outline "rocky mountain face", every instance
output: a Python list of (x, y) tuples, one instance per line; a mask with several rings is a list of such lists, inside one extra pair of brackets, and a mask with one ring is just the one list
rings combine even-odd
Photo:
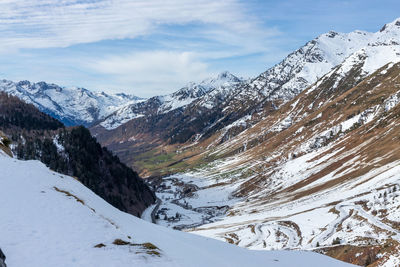
[(0, 248), (0, 267), (6, 267), (5, 261), (6, 257)]
[[(146, 101), (129, 105), (122, 108), (116, 111), (112, 114), (108, 116), (102, 121), (97, 124), (108, 130), (112, 130), (133, 119), (139, 118), (144, 116), (148, 117), (166, 113), (178, 109), (182, 110), (192, 103), (214, 90), (223, 92), (219, 93), (228, 93), (232, 87), (242, 83), (243, 81), (235, 76), (228, 72), (224, 72), (215, 77), (206, 79), (199, 83), (191, 83), (177, 91), (171, 94), (162, 96), (156, 96), (151, 98)], [(209, 108), (212, 108), (216, 104), (210, 103)]]
[[(157, 164), (167, 171), (180, 173), (168, 177), (152, 179), (162, 203), (156, 213), (159, 224), (219, 239), (240, 246), (256, 249), (305, 249), (317, 251), (354, 264), (365, 266), (396, 266), (400, 261), (399, 249), (400, 245), (400, 207), (398, 203), (400, 184), (400, 148), (399, 144), (400, 106), (400, 19), (383, 27), (378, 33), (369, 34), (367, 43), (353, 52), (298, 94), (286, 100), (281, 91), (269, 95), (274, 104), (274, 108), (264, 102), (250, 115), (216, 131), (210, 136), (194, 143), (190, 141), (180, 146), (164, 146), (165, 152), (157, 157)], [(227, 138), (227, 133), (236, 126), (243, 128)]]
[(8, 80), (0, 80), (0, 91), (16, 96), (28, 103), (35, 105), (39, 110), (56, 118), (68, 126), (75, 125), (83, 125), (87, 126), (105, 117), (120, 108), (128, 104), (139, 102), (143, 100), (135, 96), (123, 94), (110, 95), (103, 92), (99, 93), (90, 91), (83, 88), (66, 88), (53, 84), (49, 84), (44, 82), (32, 83), (28, 81), (13, 82)]
[[(91, 131), (102, 144), (108, 147), (118, 155), (126, 163), (140, 170), (145, 175), (156, 175), (165, 173), (165, 167), (169, 165), (173, 166), (172, 173), (186, 166), (182, 161), (182, 148), (194, 149), (200, 141), (208, 140), (212, 146), (221, 144), (254, 125), (295, 97), (337, 66), (343, 63), (346, 59), (361, 60), (365, 61), (359, 79), (371, 73), (378, 68), (398, 57), (399, 28), (395, 22), (386, 25), (381, 31), (374, 33), (358, 31), (347, 33), (330, 32), (317, 37), (289, 55), (281, 62), (257, 77), (246, 81), (242, 81), (225, 73), (215, 80), (225, 80), (220, 77), (229, 77), (228, 81), (222, 86), (215, 87), (209, 86), (209, 90), (204, 90), (202, 86), (188, 86), (167, 97), (154, 97), (145, 102), (132, 105), (119, 110), (98, 124), (92, 127)], [(217, 140), (210, 139), (216, 132), (220, 133)], [(138, 158), (143, 161), (134, 165), (134, 158)], [(194, 151), (190, 156), (198, 156), (198, 151)], [(155, 163), (163, 165), (160, 169)]]
[[(195, 141), (200, 138), (201, 134), (211, 134), (214, 130), (214, 123), (223, 116), (223, 111), (220, 105), (231, 95), (234, 90), (242, 85), (244, 81), (225, 71), (215, 78), (208, 79), (198, 84), (191, 84), (170, 95), (153, 97), (146, 101), (128, 106), (116, 112), (97, 125), (90, 128), (91, 132), (97, 139), (120, 157), (122, 161), (139, 170), (143, 170), (141, 163), (135, 164), (134, 160), (144, 161), (159, 153), (161, 146), (168, 144), (179, 144), (190, 140)], [(121, 119), (127, 122), (121, 124)], [(222, 125), (222, 121), (217, 124)]]
[(0, 92), (0, 128), (7, 136), (0, 134), (2, 144), (5, 152), (11, 153), (10, 148), (19, 159), (29, 160), (36, 159), (41, 161), (53, 170), (76, 177), (80, 181), (114, 206), (138, 217), (143, 210), (155, 201), (154, 194), (135, 172), (119, 161), (119, 159), (106, 149), (100, 146), (87, 129), (82, 126), (65, 128), (63, 124), (50, 116), (41, 112), (31, 104), (26, 104), (16, 97)]
[[(371, 74), (361, 78), (362, 67), (357, 63), (341, 78), (337, 75), (345, 64), (338, 67), (293, 99), (250, 128), (220, 145), (204, 150), (191, 171), (161, 179), (158, 188), (158, 195), (162, 200), (157, 223), (179, 229), (186, 229), (202, 235), (215, 238), (245, 247), (256, 249), (311, 249), (356, 264), (366, 266), (395, 266), (399, 259), (400, 231), (399, 225), (400, 209), (398, 203), (400, 184), (400, 148), (398, 140), (400, 81), (400, 63), (388, 63)], [(206, 158), (214, 158), (207, 164), (203, 164)], [(206, 147), (210, 143), (198, 144)]]
[(161, 202), (154, 211), (157, 223), (225, 241), (240, 246), (256, 249), (303, 249), (314, 250), (355, 264), (367, 266), (396, 266), (400, 261), (400, 207), (398, 203), (400, 184), (400, 148), (399, 144), (400, 116), (400, 18), (375, 33), (357, 31), (347, 34), (332, 32), (319, 36), (288, 56), (280, 63), (253, 79), (244, 81), (225, 73), (210, 82), (191, 84), (171, 95), (154, 98), (120, 108), (90, 129), (97, 139), (120, 157), (122, 161), (139, 170), (143, 175), (150, 176)]

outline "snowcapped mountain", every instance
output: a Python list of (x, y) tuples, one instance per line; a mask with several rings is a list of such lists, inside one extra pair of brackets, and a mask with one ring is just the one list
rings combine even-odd
[[(332, 31), (321, 35), (305, 44), (304, 46), (287, 56), (284, 60), (265, 72), (261, 74), (250, 82), (248, 87), (244, 87), (238, 94), (240, 97), (238, 101), (249, 101), (248, 99), (255, 100), (260, 98), (274, 101), (279, 100), (285, 102), (291, 99), (322, 77), (334, 67), (341, 63), (348, 57), (362, 49), (368, 47), (380, 47), (387, 46), (396, 47), (400, 42), (400, 33), (399, 20), (396, 20), (391, 23), (387, 24), (379, 31), (375, 33), (360, 31), (356, 31), (349, 33), (340, 33)], [(387, 54), (385, 60), (376, 62), (375, 65), (379, 66), (383, 66), (387, 58), (391, 54)], [(373, 58), (370, 60), (375, 60), (378, 58)]]
[(279, 267), (300, 266), (310, 266), (314, 264), (321, 266), (351, 266), (344, 263), (316, 253), (297, 251), (285, 251), (267, 252), (251, 251), (221, 242), (191, 234), (170, 230), (147, 222), (116, 209), (85, 187), (74, 178), (51, 171), (38, 161), (20, 161), (9, 157), (2, 151), (0, 142), (0, 205), (2, 214), (0, 218), (0, 246), (6, 257), (6, 264), (10, 266), (31, 267), (54, 266), (97, 266), (229, 266), (258, 266), (266, 264)]
[[(284, 104), (321, 79), (328, 73), (332, 74), (331, 80), (346, 82), (349, 70), (353, 70), (353, 66), (360, 65), (356, 75), (352, 75), (354, 85), (368, 75), (387, 63), (394, 61), (399, 57), (398, 44), (400, 28), (396, 20), (375, 33), (356, 31), (349, 33), (343, 33), (331, 32), (321, 35), (289, 55), (285, 59), (256, 78), (239, 82), (235, 79), (230, 78), (230, 86), (221, 86), (209, 91), (197, 87), (193, 88), (189, 86), (165, 98), (156, 97), (146, 101), (146, 106), (140, 103), (119, 110), (91, 130), (101, 143), (116, 152), (126, 164), (133, 164), (133, 158), (141, 151), (147, 152), (157, 148), (156, 155), (167, 145), (180, 143), (184, 146), (193, 146), (200, 140), (204, 140), (212, 136), (218, 136), (216, 140), (210, 141), (210, 147), (220, 144), (251, 127)], [(177, 153), (169, 163), (179, 162), (182, 158)], [(185, 106), (183, 110), (174, 108)], [(139, 165), (134, 167), (141, 169)], [(340, 70), (336, 69), (340, 65)]]
[(361, 48), (367, 45), (373, 34), (365, 32), (357, 31), (349, 33), (339, 33), (331, 31), (312, 40), (296, 51), (292, 53), (281, 62), (272, 68), (263, 73), (250, 82), (249, 88), (241, 93), (243, 95), (248, 95), (252, 96), (256, 93), (272, 100), (278, 99), (289, 100), (291, 99), (329, 71), (334, 67), (339, 64), (346, 58)]
[[(384, 31), (373, 33), (358, 31), (347, 33), (339, 33), (332, 31), (322, 35), (310, 41), (302, 47), (286, 57), (283, 61), (246, 83), (227, 72), (223, 72), (216, 78), (210, 78), (198, 84), (192, 83), (170, 95), (156, 97), (147, 101), (155, 102), (159, 105), (157, 113), (164, 113), (193, 103), (199, 106), (211, 109), (217, 105), (222, 105), (225, 109), (234, 111), (245, 103), (245, 108), (256, 106), (261, 102), (270, 101), (288, 101), (312, 84), (348, 57), (363, 47), (375, 45), (387, 45), (394, 44), (393, 40), (397, 36), (395, 22), (387, 25)], [(139, 108), (135, 104), (117, 111), (99, 124), (109, 130), (114, 129), (132, 119), (150, 114), (143, 107)], [(223, 103), (215, 103), (216, 95), (229, 99)]]
[[(226, 73), (213, 80), (208, 80), (198, 84), (190, 84), (173, 94), (125, 106), (91, 129), (96, 138), (129, 164), (150, 178), (153, 187), (157, 189), (158, 202), (143, 212), (143, 218), (164, 226), (187, 231), (251, 249), (264, 250), (290, 249), (315, 251), (361, 266), (398, 266), (400, 262), (400, 174), (400, 18), (375, 33), (356, 31), (348, 34), (332, 32), (319, 36), (291, 54), (278, 64), (252, 80), (242, 81)], [(59, 181), (53, 177), (46, 189), (38, 188), (41, 184), (33, 179), (36, 197), (28, 202), (47, 206), (39, 201), (43, 195), (62, 193), (82, 209), (93, 208), (91, 215), (109, 219), (117, 229), (117, 238), (113, 226), (108, 225), (106, 234), (97, 232), (86, 239), (86, 235), (78, 234), (90, 249), (78, 251), (91, 255), (95, 243), (102, 248), (98, 255), (105, 257), (103, 253), (121, 253), (116, 243), (128, 245), (130, 250), (138, 248), (145, 250), (146, 262), (151, 265), (165, 264), (165, 258), (172, 265), (239, 265), (260, 264), (262, 252), (246, 257), (242, 249), (232, 252), (229, 248), (229, 254), (240, 254), (241, 260), (228, 255), (228, 245), (219, 244), (182, 233), (172, 232), (128, 218), (104, 208), (71, 182), (65, 177)], [(17, 175), (6, 168), (24, 169), (21, 163), (7, 159), (3, 167), (0, 157), (0, 168)], [(19, 186), (9, 190), (7, 178), (4, 185), (0, 184), (0, 195), (18, 195)], [(22, 237), (15, 233), (7, 236), (7, 243), (3, 249), (6, 254), (16, 244), (9, 240)], [(276, 258), (278, 264), (295, 265), (288, 255), (285, 259)], [(166, 236), (177, 240), (174, 249), (169, 248)], [(197, 242), (193, 247), (184, 245), (183, 239), (187, 242)], [(235, 262), (219, 261), (221, 255)], [(75, 233), (76, 229), (60, 224), (64, 228)], [(205, 248), (218, 253), (218, 260)], [(83, 256), (76, 256), (75, 260), (80, 263)], [(137, 260), (132, 252), (130, 261)], [(311, 266), (323, 265), (312, 261)], [(149, 241), (156, 246), (143, 245)], [(155, 234), (143, 236), (146, 231)], [(96, 236), (107, 237), (99, 241)], [(149, 254), (161, 257), (150, 258)], [(58, 198), (50, 202), (59, 203)], [(97, 230), (97, 226), (87, 228)], [(74, 239), (74, 244), (82, 244)], [(20, 207), (29, 210), (33, 207)]]
[[(400, 55), (399, 47), (400, 41), (400, 18), (386, 25), (379, 31), (375, 33), (356, 31), (349, 33), (338, 33), (333, 31), (321, 35), (296, 51), (292, 53), (281, 62), (252, 80), (245, 86), (239, 89), (233, 98), (225, 104), (224, 109), (233, 112), (237, 112), (238, 108), (251, 106), (256, 107), (230, 123), (222, 131), (226, 133), (221, 140), (229, 139), (233, 135), (253, 125), (258, 121), (255, 117), (260, 118), (266, 117), (267, 113), (292, 99), (323, 76), (329, 72), (343, 78), (347, 77), (348, 71), (357, 64), (361, 67), (359, 76), (355, 78), (354, 82), (358, 81), (390, 62), (398, 62)], [(253, 114), (253, 121), (248, 117), (248, 113)], [(338, 65), (342, 66), (340, 70), (335, 69)]]
[(242, 82), (242, 80), (227, 71), (221, 73), (216, 77), (206, 79), (201, 82), (197, 84), (192, 82), (186, 86), (171, 95), (172, 98), (180, 100), (189, 98), (192, 99), (198, 98), (215, 89), (229, 87), (233, 85), (231, 84), (236, 84)]
[(158, 112), (164, 113), (173, 109), (180, 107), (185, 106), (191, 103), (195, 100), (200, 98), (210, 93), (214, 94), (219, 91), (224, 90), (232, 90), (233, 86), (236, 86), (244, 81), (226, 71), (221, 73), (217, 77), (209, 78), (204, 80), (198, 84), (194, 83), (190, 83), (185, 87), (170, 95), (163, 98), (163, 104)]
[(108, 130), (112, 130), (133, 119), (156, 114), (163, 114), (173, 110), (187, 106), (196, 100), (214, 91), (223, 90), (228, 90), (242, 83), (243, 81), (227, 71), (221, 73), (216, 77), (206, 79), (199, 83), (191, 83), (177, 91), (171, 94), (162, 96), (156, 96), (151, 98), (144, 102), (130, 104), (119, 109), (104, 119), (99, 125)]
[[(364, 266), (397, 266), (400, 262), (400, 230), (398, 225), (400, 210), (398, 203), (400, 184), (400, 148), (398, 140), (400, 103), (400, 63), (388, 63), (369, 75), (359, 78), (365, 64), (350, 64), (354, 59), (349, 58), (314, 85), (250, 128), (225, 142), (203, 151), (200, 159), (193, 157), (199, 164), (192, 163), (196, 168), (155, 181), (158, 186), (157, 195), (162, 201), (156, 211), (158, 224), (192, 232), (249, 248), (258, 249), (312, 249), (351, 263)], [(207, 140), (197, 146), (206, 146), (211, 142)], [(206, 158), (213, 158), (208, 164), (203, 164)], [(182, 158), (187, 158), (188, 154), (183, 152)], [(343, 69), (347, 69), (343, 77)]]
[[(356, 32), (348, 34), (330, 33), (320, 36), (259, 77), (234, 88), (208, 110), (204, 104), (207, 98), (219, 90), (210, 91), (187, 106), (184, 111), (152, 116), (131, 121), (99, 138), (113, 150), (122, 155), (132, 150), (140, 160), (138, 167), (144, 166), (146, 176), (171, 175), (152, 179), (161, 203), (153, 207), (158, 218), (147, 218), (161, 225), (214, 238), (248, 248), (268, 250), (285, 249), (311, 249), (361, 266), (396, 266), (400, 264), (399, 192), (400, 186), (400, 147), (398, 142), (400, 102), (400, 18), (375, 33)], [(143, 143), (159, 138), (163, 141), (144, 152), (137, 152)], [(184, 132), (196, 138), (182, 138), (183, 142), (167, 142), (167, 137), (184, 136)], [(221, 128), (211, 128), (220, 123)], [(151, 125), (148, 131), (145, 125)]]
[(16, 83), (8, 80), (0, 80), (0, 90), (16, 96), (28, 103), (32, 103), (42, 111), (58, 119), (67, 125), (80, 125), (78, 124), (88, 125), (107, 116), (119, 108), (126, 105), (139, 102), (144, 100), (135, 96), (123, 94), (110, 95), (103, 92), (92, 92), (86, 89), (74, 87), (70, 88), (63, 87), (53, 84), (49, 84), (44, 82), (32, 83), (28, 81), (21, 81)]

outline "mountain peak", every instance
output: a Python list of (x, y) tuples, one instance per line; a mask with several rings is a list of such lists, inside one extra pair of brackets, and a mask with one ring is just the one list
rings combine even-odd
[(30, 81), (26, 80), (21, 80), (23, 81), (20, 81), (16, 84), (19, 86), (30, 86), (31, 85)]
[(224, 71), (220, 73), (215, 77), (211, 77), (204, 80), (200, 83), (200, 85), (209, 89), (206, 91), (216, 88), (223, 86), (229, 86), (233, 84), (231, 83), (238, 83), (243, 81), (228, 71)]
[(383, 32), (389, 30), (389, 29), (393, 29), (400, 30), (400, 18), (398, 18), (393, 21), (384, 25), (380, 30), (379, 32)]
[(220, 73), (219, 73), (217, 77), (217, 79), (237, 79), (237, 77), (228, 71), (224, 71)]
[(199, 97), (203, 95), (207, 92), (219, 87), (224, 86), (229, 86), (236, 83), (243, 81), (228, 71), (223, 71), (216, 76), (207, 78), (199, 83), (193, 82), (189, 82), (187, 85), (176, 92), (172, 95), (180, 95), (184, 94), (186, 99), (189, 94), (191, 98), (195, 98)]
[(242, 80), (240, 79), (239, 78), (228, 71), (224, 71), (220, 73), (219, 73), (217, 77), (218, 80), (226, 80), (235, 82), (239, 82)]
[(143, 100), (135, 96), (124, 94), (109, 94), (102, 92), (93, 92), (87, 89), (80, 87), (62, 87), (55, 84), (41, 81), (36, 83), (25, 80), (14, 83), (13, 81), (3, 80), (0, 83), (0, 90), (16, 96), (28, 103), (33, 104), (41, 110), (60, 120), (67, 125), (87, 125), (97, 120), (104, 118), (119, 108), (133, 102)]
[(340, 33), (330, 30), (332, 31), (329, 31), (326, 35), (327, 37), (332, 38), (333, 38), (339, 34)]

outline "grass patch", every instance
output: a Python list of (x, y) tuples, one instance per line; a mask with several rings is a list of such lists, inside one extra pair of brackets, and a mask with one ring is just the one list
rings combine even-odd
[(154, 256), (152, 255), (156, 256), (160, 256), (160, 252), (159, 252), (156, 250), (148, 250), (150, 251), (146, 251), (146, 254), (150, 255)]
[(158, 147), (151, 150), (147, 151), (143, 153), (139, 153), (135, 155), (135, 161), (131, 163), (133, 167), (139, 170), (142, 176), (162, 176), (184, 171), (191, 170), (211, 161), (211, 159), (207, 159), (207, 160), (203, 157), (199, 158), (195, 158), (201, 150), (190, 150), (179, 153), (177, 147), (166, 147), (162, 148)]
[(328, 212), (338, 215), (340, 215), (340, 212), (334, 207), (332, 207)]
[(0, 132), (0, 150), (3, 150), (8, 156), (13, 157), (12, 151), (11, 150), (10, 145), (12, 142), (8, 137), (7, 138), (1, 130)]
[(114, 245), (130, 245), (131, 243), (127, 241), (125, 241), (121, 239), (115, 239), (113, 242)]
[(85, 202), (81, 199), (67, 191), (60, 189), (56, 187), (53, 188), (58, 192), (64, 193), (66, 195), (70, 197), (73, 197), (75, 200), (83, 205), (85, 205)]
[(151, 243), (147, 242), (142, 244), (141, 245), (145, 248), (150, 250), (154, 250), (158, 249), (158, 247)]
[[(153, 244), (149, 242), (143, 243), (133, 243), (119, 239), (115, 239), (113, 242), (114, 245), (123, 246), (127, 245), (132, 246), (136, 246), (145, 249), (145, 253), (149, 255), (153, 255), (160, 256), (160, 251), (158, 247)], [(99, 245), (101, 245), (100, 243)]]

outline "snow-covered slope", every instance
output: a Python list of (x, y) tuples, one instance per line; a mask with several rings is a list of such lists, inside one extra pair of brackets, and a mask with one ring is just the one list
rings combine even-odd
[(8, 266), (31, 267), (54, 266), (173, 266), (263, 266), (347, 266), (349, 265), (324, 256), (310, 252), (292, 251), (279, 251), (271, 252), (251, 251), (221, 242), (187, 233), (175, 231), (152, 224), (117, 210), (86, 188), (74, 178), (53, 172), (37, 161), (18, 161), (7, 156), (0, 150), (0, 246), (7, 258), (6, 262)]
[[(400, 44), (400, 18), (388, 24), (379, 31), (375, 33), (360, 31), (356, 31), (348, 33), (340, 33), (332, 31), (321, 35), (305, 44), (304, 46), (290, 54), (281, 62), (249, 82), (249, 86), (242, 89), (238, 96), (243, 99), (249, 99), (254, 100), (258, 98), (272, 100), (279, 100), (285, 102), (291, 99), (327, 73), (334, 67), (341, 63), (348, 57), (365, 47), (381, 46), (395, 46)], [(376, 65), (383, 66), (379, 60)], [(374, 57), (372, 60), (378, 59)]]
[[(252, 127), (244, 131), (235, 137), (204, 152), (204, 157), (220, 158), (206, 165), (202, 165), (194, 172), (164, 178), (159, 187), (158, 196), (162, 200), (157, 223), (191, 231), (253, 249), (312, 248), (337, 253), (331, 254), (361, 265), (372, 264), (376, 266), (398, 266), (393, 263), (400, 261), (399, 193), (400, 183), (400, 148), (398, 140), (400, 105), (400, 65), (399, 46), (369, 46), (355, 53), (322, 78), (314, 85)], [(364, 76), (386, 61), (397, 61), (382, 66), (370, 75)]]
[(233, 85), (237, 85), (243, 81), (229, 72), (226, 71), (221, 73), (216, 77), (209, 78), (204, 80), (198, 84), (194, 83), (189, 83), (187, 86), (172, 94), (161, 98), (163, 103), (158, 112), (164, 113), (173, 109), (180, 107), (185, 106), (191, 103), (195, 100), (213, 91), (217, 91), (227, 89), (227, 90), (231, 89)]
[(21, 81), (16, 83), (8, 80), (0, 80), (0, 90), (16, 96), (28, 103), (32, 103), (42, 111), (58, 119), (67, 125), (80, 125), (78, 124), (88, 125), (107, 116), (119, 108), (126, 105), (142, 101), (144, 100), (132, 95), (120, 94), (110, 95), (103, 92), (92, 92), (86, 89), (73, 87), (71, 88), (61, 87), (54, 84), (48, 84), (44, 82), (32, 83), (28, 81)]
[(240, 93), (243, 95), (251, 95), (255, 93), (259, 94), (272, 100), (278, 99), (289, 100), (291, 99), (329, 71), (332, 68), (339, 64), (347, 57), (361, 48), (367, 45), (371, 38), (375, 34), (359, 31), (348, 33), (339, 33), (331, 31), (316, 38), (310, 41), (305, 45), (291, 54), (281, 62), (251, 81), (250, 88)]
[[(354, 85), (383, 65), (399, 58), (400, 22), (396, 20), (375, 33), (356, 31), (349, 33), (330, 32), (319, 36), (288, 56), (281, 62), (255, 78), (240, 82), (235, 79), (227, 87), (221, 86), (212, 90), (204, 90), (198, 87), (194, 89), (190, 86), (169, 96), (150, 98), (144, 106), (140, 103), (121, 109), (113, 114), (99, 125), (94, 126), (91, 130), (101, 143), (115, 152), (127, 164), (133, 166), (133, 159), (141, 149), (145, 153), (151, 151), (162, 151), (166, 145), (181, 144), (185, 147), (191, 147), (217, 133), (221, 135), (215, 140), (210, 140), (211, 144), (210, 148), (226, 141), (251, 127), (323, 77), (327, 79), (326, 73), (330, 73), (334, 76), (328, 78), (337, 82), (347, 83), (348, 71), (355, 69), (356, 64), (358, 73), (351, 80)], [(178, 155), (170, 163), (178, 162), (183, 158)], [(283, 125), (289, 125), (289, 119)], [(186, 107), (178, 110), (173, 108)], [(276, 124), (277, 130), (281, 127)], [(151, 142), (153, 146), (147, 146)], [(134, 150), (136, 154), (130, 152)]]
[[(321, 79), (313, 88), (319, 85), (324, 80), (331, 79), (334, 75), (335, 83), (331, 86), (333, 88), (346, 79), (350, 71), (354, 71), (357, 65), (358, 76), (353, 79), (354, 85), (363, 78), (390, 62), (398, 62), (400, 58), (400, 18), (382, 27), (380, 31), (373, 33), (358, 31), (347, 33), (330, 32), (319, 36), (291, 54), (280, 63), (249, 82), (248, 86), (241, 88), (233, 100), (228, 103), (226, 109), (231, 109), (233, 113), (236, 107), (243, 103), (247, 103), (256, 105), (262, 98), (263, 104), (273, 102), (275, 109), (292, 99), (305, 89)], [(244, 116), (231, 123), (221, 132), (225, 132), (237, 124), (243, 125), (244, 120), (248, 126), (255, 125)], [(264, 117), (267, 115), (260, 113), (257, 117)], [(266, 113), (271, 112), (268, 108)]]
[[(240, 85), (243, 81), (227, 71), (221, 73), (216, 77), (206, 79), (199, 83), (191, 83), (177, 91), (171, 94), (162, 96), (155, 96), (142, 103), (128, 105), (116, 111), (99, 124), (109, 130), (114, 129), (123, 124), (133, 119), (149, 115), (160, 114), (166, 113), (175, 109), (187, 106), (197, 100), (210, 94), (214, 95), (218, 92), (222, 91), (226, 94), (232, 90), (234, 86)], [(210, 101), (206, 107), (212, 107), (213, 105)]]
[[(374, 39), (376, 34), (367, 32), (357, 31), (349, 33), (338, 33), (331, 31), (316, 38), (310, 41), (302, 47), (289, 55), (281, 62), (255, 78), (244, 82), (242, 86), (231, 88), (227, 91), (210, 89), (239, 82), (237, 78), (227, 73), (223, 73), (211, 84), (210, 79), (203, 82), (198, 85), (192, 83), (171, 95), (157, 97), (160, 104), (159, 112), (166, 112), (178, 107), (190, 104), (200, 96), (199, 103), (203, 106), (211, 108), (215, 106), (215, 95), (222, 91), (224, 96), (229, 99), (224, 103), (222, 108), (234, 111), (244, 103), (250, 109), (250, 105), (255, 106), (266, 99), (271, 101), (278, 100), (288, 101), (316, 81), (349, 56), (363, 47), (367, 46), (370, 41)], [(128, 115), (125, 107), (122, 111), (118, 111), (100, 124), (107, 129), (113, 129), (126, 122), (131, 118), (136, 118), (145, 114), (137, 110)], [(215, 86), (206, 86), (208, 83)]]

